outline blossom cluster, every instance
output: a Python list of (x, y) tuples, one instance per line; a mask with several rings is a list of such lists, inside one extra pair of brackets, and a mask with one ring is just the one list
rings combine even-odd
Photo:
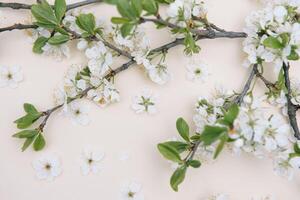
[(283, 63), (286, 63), (290, 60), (299, 60), (300, 28), (299, 18), (300, 8), (300, 1), (294, 0), (276, 0), (274, 1), (269, 1), (264, 9), (252, 12), (247, 18), (245, 31), (248, 35), (244, 42), (244, 51), (249, 55), (244, 66), (249, 66), (255, 64), (270, 63), (274, 63), (276, 74), (280, 71)]
[(206, 18), (207, 12), (207, 11), (204, 5), (204, 2), (200, 0), (175, 0), (174, 2), (170, 4), (168, 9), (167, 12), (170, 22), (177, 24), (182, 27), (197, 28), (195, 27), (203, 26), (203, 23), (201, 23), (194, 21), (195, 17), (197, 19), (202, 19)]
[[(233, 126), (228, 132), (228, 136), (230, 140), (227, 144), (228, 148), (232, 150), (233, 153), (240, 154), (241, 152), (250, 153), (259, 158), (272, 158), (274, 162), (274, 169), (277, 174), (285, 176), (289, 179), (291, 179), (293, 175), (293, 169), (298, 169), (300, 165), (299, 149), (300, 145), (293, 136), (291, 128), (286, 119), (277, 113), (272, 113), (270, 108), (269, 110), (267, 106), (267, 99), (265, 96), (255, 99), (251, 93), (244, 97), (243, 102), (239, 110), (239, 114), (235, 121)], [(194, 121), (196, 126), (196, 132), (201, 133), (206, 125), (216, 125), (221, 126), (218, 119), (223, 116), (224, 111), (223, 110), (229, 102), (233, 101), (235, 96), (233, 92), (223, 91), (219, 90), (214, 97), (210, 99), (204, 98), (199, 98), (196, 105), (196, 113), (194, 117)], [(200, 160), (211, 160), (217, 147), (216, 142), (208, 146), (201, 144), (197, 153)]]

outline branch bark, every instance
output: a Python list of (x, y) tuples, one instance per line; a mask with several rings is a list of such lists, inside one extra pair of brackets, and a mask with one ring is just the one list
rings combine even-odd
[(287, 90), (286, 95), (287, 101), (288, 115), (290, 123), (291, 126), (294, 132), (294, 136), (299, 140), (300, 140), (300, 134), (298, 125), (297, 120), (296, 113), (299, 108), (299, 106), (294, 105), (291, 100), (292, 97), (291, 96), (292, 91), (291, 90), (291, 86), (289, 73), (290, 65), (289, 63), (283, 63), (283, 68), (285, 81), (285, 85)]
[[(216, 31), (212, 29), (208, 30), (196, 29), (191, 29), (190, 32), (197, 36), (201, 38), (213, 39), (220, 38), (243, 38), (247, 37), (247, 34), (243, 32), (240, 32), (226, 31), (222, 29), (222, 31)], [(158, 16), (157, 18), (140, 18), (140, 23), (149, 22), (151, 22), (164, 25), (172, 29), (180, 29), (184, 28), (175, 24), (174, 24), (162, 19)]]
[(27, 25), (18, 23), (19, 24), (14, 24), (14, 25), (2, 28), (0, 28), (0, 33), (2, 32), (16, 30), (20, 30), (31, 29), (35, 29), (39, 27), (35, 25), (29, 25), (31, 24)]
[[(0, 7), (4, 8), (19, 9), (31, 9), (32, 5), (32, 4), (15, 3), (10, 3), (0, 2)], [(85, 0), (83, 1), (67, 5), (67, 10), (69, 10), (74, 9), (79, 7), (84, 6), (91, 4), (103, 2), (103, 0)], [(39, 1), (38, 2), (39, 4)]]

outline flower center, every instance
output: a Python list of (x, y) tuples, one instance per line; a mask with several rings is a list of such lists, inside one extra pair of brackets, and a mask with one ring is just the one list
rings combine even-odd
[(199, 69), (197, 69), (193, 72), (197, 75), (200, 75), (201, 74), (201, 70)]
[(77, 115), (79, 115), (81, 113), (80, 110), (76, 110), (75, 113)]
[(131, 191), (128, 192), (128, 197), (130, 197), (130, 198), (134, 197), (135, 193)]
[(51, 166), (48, 162), (45, 166), (46, 171), (47, 170), (50, 170), (51, 168)]
[(8, 79), (12, 79), (12, 74), (10, 73), (6, 75), (8, 76), (7, 77)]
[(143, 102), (139, 104), (145, 106), (146, 111), (148, 111), (148, 107), (151, 106), (155, 105), (154, 104), (153, 101), (152, 103), (150, 98), (146, 98), (142, 96), (141, 99), (142, 97)]
[(92, 159), (88, 159), (88, 163), (90, 164), (94, 162), (93, 161)]

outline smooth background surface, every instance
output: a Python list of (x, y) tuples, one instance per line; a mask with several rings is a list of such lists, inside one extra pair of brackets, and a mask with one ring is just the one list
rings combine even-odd
[[(166, 86), (158, 86), (148, 80), (140, 68), (134, 67), (118, 75), (116, 81), (116, 86), (120, 90), (122, 98), (121, 102), (102, 109), (91, 103), (91, 109), (90, 116), (92, 121), (88, 127), (75, 126), (65, 117), (55, 114), (51, 117), (45, 131), (47, 146), (43, 152), (37, 153), (30, 150), (23, 153), (19, 150), (22, 142), (10, 137), (17, 130), (12, 122), (23, 113), (22, 106), (25, 101), (35, 104), (39, 109), (44, 110), (53, 106), (52, 94), (54, 89), (61, 81), (67, 68), (73, 63), (86, 63), (80, 52), (72, 48), (71, 58), (58, 62), (51, 58), (33, 54), (26, 35), (23, 31), (5, 32), (0, 35), (0, 65), (20, 65), (24, 71), (25, 79), (17, 89), (0, 88), (0, 200), (36, 200), (40, 199), (49, 200), (58, 200), (67, 199), (78, 200), (87, 199), (91, 200), (101, 199), (112, 200), (117, 199), (121, 184), (125, 181), (135, 179), (143, 184), (143, 191), (146, 199), (150, 200), (182, 199), (195, 200), (200, 199), (214, 193), (227, 193), (235, 200), (246, 200), (253, 196), (273, 194), (280, 200), (298, 200), (300, 196), (300, 177), (298, 171), (296, 178), (290, 182), (273, 174), (271, 160), (259, 160), (249, 155), (235, 156), (225, 153), (215, 163), (206, 165), (197, 170), (190, 169), (185, 181), (180, 188), (180, 192), (176, 193), (169, 188), (169, 178), (172, 172), (169, 165), (158, 153), (156, 149), (156, 144), (176, 135), (175, 122), (177, 117), (182, 116), (189, 120), (192, 125), (193, 106), (198, 95), (209, 95), (217, 83), (236, 90), (241, 89), (249, 71), (241, 66), (245, 55), (241, 50), (242, 40), (238, 39), (234, 40), (224, 39), (199, 41), (203, 51), (196, 57), (204, 60), (209, 66), (211, 74), (209, 81), (205, 84), (193, 83), (186, 80), (185, 67), (187, 61), (182, 54), (183, 47), (178, 47), (170, 51), (168, 58), (169, 67), (174, 77)], [(234, 30), (239, 31), (243, 29), (245, 17), (252, 11), (259, 7), (258, 1), (250, 0), (208, 0), (207, 4), (209, 12), (209, 20), (228, 30)], [(31, 166), (31, 161), (44, 153), (56, 153), (61, 158), (63, 167), (63, 174), (52, 182), (38, 181), (35, 177), (35, 173)], [(101, 148), (106, 154), (103, 171), (99, 174), (86, 176), (81, 176), (78, 161), (82, 148), (86, 145), (90, 145)], [(159, 113), (153, 116), (143, 115), (136, 115), (130, 108), (132, 95), (139, 93), (143, 87), (151, 88), (160, 96), (158, 105)], [(3, 27), (18, 22), (23, 22), (30, 16), (28, 11), (19, 11), (8, 9), (0, 9), (0, 26)], [(158, 31), (150, 24), (147, 28), (154, 48), (172, 39), (166, 31)], [(98, 16), (110, 16), (116, 13), (113, 7), (101, 4), (97, 4), (92, 8)], [(124, 151), (130, 152), (130, 159), (124, 162), (118, 161), (119, 154)], [(299, 76), (299, 64), (293, 64), (293, 76)], [(33, 3), (34, 1), (17, 0), (20, 2)], [(264, 89), (260, 83), (259, 88)]]

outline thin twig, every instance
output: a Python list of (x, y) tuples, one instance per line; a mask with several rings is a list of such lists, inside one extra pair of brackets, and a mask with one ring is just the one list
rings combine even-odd
[(31, 29), (35, 29), (39, 26), (33, 25), (18, 24), (14, 24), (14, 25), (2, 28), (0, 28), (0, 32), (10, 31), (15, 30), (20, 30)]
[[(243, 88), (242, 92), (231, 102), (233, 103), (237, 103), (239, 106), (242, 103), (244, 98), (248, 92), (254, 79), (256, 75), (257, 69), (257, 65), (255, 64), (252, 69), (250, 73), (249, 77)], [(193, 144), (193, 148), (190, 151), (185, 159), (185, 161), (188, 161), (193, 160), (194, 157), (202, 141), (197, 141), (197, 142)]]
[[(100, 39), (95, 36), (91, 36), (93, 37), (89, 37), (88, 39), (94, 41), (99, 41), (103, 42), (104, 45), (113, 50), (119, 54), (124, 56), (130, 59), (134, 59), (133, 58), (130, 53), (127, 52), (117, 47), (103, 39)], [(71, 34), (74, 39), (78, 39), (83, 38), (82, 35), (74, 31), (73, 31), (67, 27), (63, 27), (67, 32)]]
[(235, 103), (239, 105), (241, 105), (241, 102), (242, 104), (244, 98), (247, 94), (251, 86), (253, 80), (256, 75), (257, 69), (257, 64), (255, 64), (252, 69), (250, 73), (249, 77), (242, 91), (233, 101)]
[[(247, 37), (247, 34), (243, 32), (221, 31), (223, 32), (221, 32), (215, 31), (211, 29), (212, 30), (193, 29), (188, 30), (195, 35), (202, 38), (212, 39), (221, 38), (243, 38)], [(169, 22), (160, 18), (161, 17), (155, 18), (142, 18), (144, 17), (140, 18), (140, 23), (149, 22), (151, 22), (164, 25), (172, 29), (182, 29), (183, 27), (177, 25)]]
[(287, 90), (286, 94), (287, 102), (288, 113), (290, 124), (292, 128), (294, 131), (294, 135), (299, 141), (300, 139), (300, 134), (298, 125), (297, 120), (296, 113), (299, 108), (299, 107), (293, 104), (291, 100), (292, 97), (291, 96), (292, 91), (291, 90), (291, 86), (289, 72), (290, 67), (289, 63), (283, 63), (283, 68), (285, 81), (285, 85)]
[[(31, 9), (31, 8), (33, 4), (14, 3), (10, 3), (0, 2), (0, 7), (4, 8), (19, 9)], [(91, 4), (103, 2), (103, 0), (85, 0), (83, 1), (67, 5), (67, 10), (69, 10), (74, 9), (79, 7), (84, 6)], [(37, 1), (38, 3), (40, 2), (38, 1)]]

